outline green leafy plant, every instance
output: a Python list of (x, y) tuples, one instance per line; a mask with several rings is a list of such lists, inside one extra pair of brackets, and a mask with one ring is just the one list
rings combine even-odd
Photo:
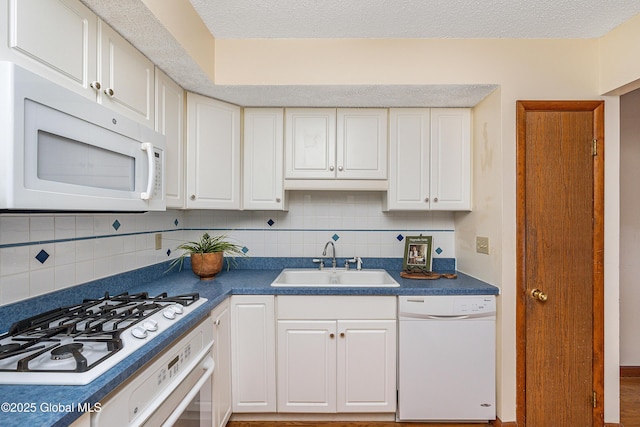
[(177, 266), (180, 272), (182, 270), (184, 259), (192, 254), (216, 253), (221, 252), (226, 256), (231, 258), (227, 258), (227, 270), (229, 270), (231, 263), (236, 263), (235, 256), (247, 257), (242, 246), (230, 241), (228, 236), (223, 234), (212, 237), (208, 233), (204, 233), (201, 237), (199, 241), (192, 241), (181, 244), (176, 249), (183, 250), (182, 254), (171, 262), (168, 270), (171, 270)]

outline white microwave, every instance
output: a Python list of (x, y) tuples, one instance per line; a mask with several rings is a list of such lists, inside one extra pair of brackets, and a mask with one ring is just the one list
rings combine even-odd
[(164, 136), (143, 125), (116, 113), (99, 104), (9, 62), (0, 62), (0, 212), (17, 211), (55, 211), (100, 212), (120, 211), (137, 212), (166, 210), (164, 187), (165, 141)]

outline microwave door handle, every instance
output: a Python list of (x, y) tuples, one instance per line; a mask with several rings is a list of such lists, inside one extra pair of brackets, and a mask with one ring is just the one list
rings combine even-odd
[(151, 199), (153, 193), (152, 192), (155, 185), (155, 170), (154, 151), (154, 147), (152, 143), (148, 142), (141, 143), (142, 150), (146, 151), (148, 163), (148, 172), (147, 187), (146, 192), (142, 192), (140, 196), (142, 200), (147, 200)]

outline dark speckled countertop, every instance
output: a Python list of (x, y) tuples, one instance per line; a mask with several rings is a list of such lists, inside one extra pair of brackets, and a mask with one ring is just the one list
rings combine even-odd
[[(293, 288), (271, 287), (270, 283), (277, 277), (282, 268), (307, 267), (307, 259), (262, 258), (241, 262), (238, 269), (222, 272), (212, 281), (200, 281), (188, 268), (180, 272), (166, 273), (167, 264), (160, 264), (92, 282), (6, 306), (0, 307), (0, 331), (7, 331), (12, 322), (55, 308), (80, 302), (85, 298), (97, 298), (108, 292), (112, 294), (144, 292), (154, 295), (166, 292), (172, 295), (197, 292), (208, 301), (179, 323), (164, 331), (132, 355), (89, 384), (82, 386), (0, 385), (0, 403), (14, 403), (13, 409), (26, 408), (31, 412), (6, 412), (6, 407), (0, 407), (0, 426), (67, 426), (81, 415), (77, 407), (98, 402), (182, 334), (206, 317), (208, 313), (229, 295), (386, 295), (498, 295), (498, 288), (459, 272), (457, 279), (417, 280), (400, 278), (401, 260), (367, 260), (367, 268), (384, 268), (400, 284), (400, 288)], [(451, 265), (445, 263), (440, 271), (451, 271)], [(61, 406), (72, 411), (58, 411)]]

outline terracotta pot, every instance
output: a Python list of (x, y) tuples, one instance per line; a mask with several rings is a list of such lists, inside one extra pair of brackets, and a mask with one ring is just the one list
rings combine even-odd
[(190, 255), (191, 261), (191, 266), (194, 273), (199, 276), (201, 280), (212, 280), (215, 276), (218, 273), (222, 270), (224, 259), (223, 252), (218, 252), (214, 253), (206, 253), (202, 254), (196, 253)]

